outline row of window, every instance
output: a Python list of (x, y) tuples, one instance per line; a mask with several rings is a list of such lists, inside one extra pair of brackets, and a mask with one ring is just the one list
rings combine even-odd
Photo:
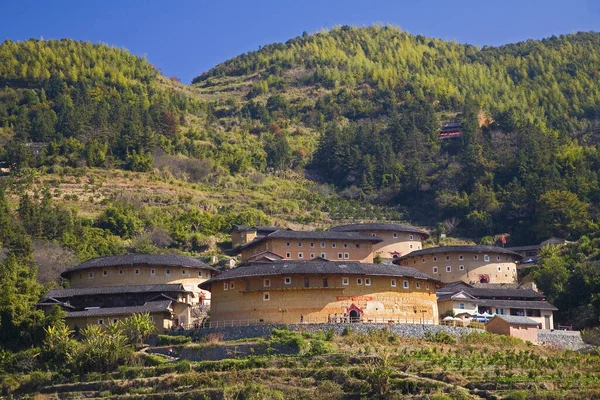
[[(484, 255), (483, 257), (484, 261), (489, 262), (490, 260), (490, 256), (488, 255)], [(479, 255), (475, 254), (477, 255), (473, 255), (473, 259), (475, 260), (479, 260)], [(445, 256), (445, 261), (450, 261), (451, 257), (449, 255)], [(500, 261), (502, 256), (498, 255), (496, 257), (496, 261)], [(438, 257), (434, 256), (432, 260), (434, 261), (432, 262), (436, 262), (438, 261)], [(459, 260), (464, 260), (464, 256), (462, 254), (460, 255), (459, 256)], [(424, 256), (422, 259), (422, 263), (426, 263), (426, 259)], [(505, 260), (505, 261), (509, 261), (509, 257), (507, 256), (506, 255)], [(413, 263), (415, 263), (418, 261), (414, 258)]]
[[(93, 279), (95, 275), (93, 271), (88, 271), (88, 279)], [(150, 269), (149, 271), (151, 276), (156, 276), (156, 269)], [(171, 270), (166, 268), (165, 273), (166, 277), (171, 275)], [(135, 269), (134, 272), (135, 275), (141, 275), (141, 269)], [(123, 269), (119, 269), (118, 275), (125, 275), (125, 270)], [(103, 269), (102, 274), (103, 278), (104, 277), (108, 276), (108, 271)], [(187, 269), (182, 269), (181, 272), (182, 275), (187, 275), (188, 273)], [(205, 272), (204, 277), (209, 278), (210, 278), (210, 272)], [(203, 277), (202, 271), (198, 271), (198, 277), (201, 278)]]
[[(98, 325), (104, 325), (105, 320), (103, 319), (98, 319)], [(114, 318), (113, 318), (111, 322), (108, 323), (116, 324), (118, 321), (118, 319)], [(153, 323), (154, 321), (154, 317), (152, 316), (150, 316), (150, 319)]]
[[(349, 253), (338, 253), (337, 256), (338, 259), (346, 259), (346, 260), (350, 259), (350, 257)], [(300, 253), (297, 253), (297, 259), (303, 259), (304, 257), (302, 252), (298, 252)], [(320, 253), (320, 257), (324, 259), (327, 259), (327, 254), (325, 253)], [(286, 258), (292, 258), (292, 253), (290, 252), (286, 252)], [(309, 259), (313, 259), (316, 257), (315, 253), (310, 253), (309, 258)]]
[[(371, 278), (356, 278), (356, 284), (359, 285), (371, 286)], [(224, 290), (235, 289), (235, 282), (231, 281), (229, 282), (224, 282)], [(271, 278), (263, 278), (263, 287), (271, 287)], [(284, 285), (292, 285), (292, 277), (284, 277)], [(342, 277), (342, 285), (349, 286), (350, 278), (346, 277)], [(304, 287), (310, 287), (310, 281), (308, 277), (304, 277)], [(410, 285), (408, 280), (403, 280), (403, 289), (409, 289)], [(396, 279), (390, 279), (390, 287), (397, 287), (397, 283)], [(415, 288), (420, 290), (421, 286), (421, 282), (415, 280)], [(323, 278), (323, 287), (328, 287), (328, 278)], [(425, 283), (425, 289), (429, 291), (429, 283)]]
[[(439, 267), (435, 266), (431, 269), (434, 274), (438, 273), (438, 268)], [(452, 271), (452, 267), (450, 266), (446, 266), (445, 269), (445, 271), (449, 273), (450, 272)], [(464, 271), (465, 270), (465, 266), (463, 265), (459, 265), (459, 267), (458, 267), (460, 271)], [(500, 266), (497, 267), (499, 273), (500, 272), (502, 271), (502, 267)], [(510, 271), (510, 266), (508, 266), (506, 267), (507, 271)]]
[[(320, 246), (322, 248), (326, 248), (326, 243), (321, 241)], [(315, 243), (313, 242), (309, 242), (309, 247), (313, 248), (315, 247)], [(303, 242), (297, 242), (297, 246), (299, 247), (303, 247)], [(330, 244), (332, 248), (336, 248), (337, 244), (335, 242)], [(343, 247), (345, 248), (349, 248), (349, 244), (347, 243), (343, 243)], [(286, 242), (286, 247), (291, 247), (291, 242)], [(360, 248), (360, 243), (355, 243), (355, 248)]]

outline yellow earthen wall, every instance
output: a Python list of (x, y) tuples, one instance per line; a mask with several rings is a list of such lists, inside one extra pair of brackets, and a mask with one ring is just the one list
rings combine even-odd
[[(362, 234), (373, 235), (385, 240), (382, 242), (373, 244), (373, 254), (375, 255), (379, 254), (383, 259), (392, 259), (393, 257), (391, 253), (398, 252), (400, 256), (405, 255), (413, 251), (420, 250), (422, 249), (421, 235), (413, 233), (384, 231), (361, 231)], [(393, 237), (395, 233), (397, 237)], [(411, 235), (413, 239), (410, 239)]]
[[(490, 252), (491, 253), (477, 253), (465, 252), (463, 253), (453, 252), (405, 258), (400, 265), (412, 267), (444, 282), (448, 282), (463, 281), (467, 283), (472, 283), (479, 282), (480, 275), (489, 275), (489, 283), (512, 283), (517, 282), (517, 270), (514, 256)], [(489, 256), (489, 261), (485, 261), (485, 255)], [(450, 272), (445, 271), (448, 265), (450, 268)], [(461, 265), (465, 267), (462, 271), (460, 268)], [(434, 267), (437, 267), (437, 272), (434, 272)], [(462, 261), (460, 258), (461, 254), (463, 257)], [(445, 259), (448, 255), (449, 260)]]
[[(198, 285), (210, 278), (213, 271), (209, 270), (190, 268), (155, 266), (123, 266), (121, 267), (93, 268), (83, 270), (73, 271), (70, 275), (69, 279), (71, 288), (83, 288), (112, 286), (135, 285), (166, 284), (174, 284), (179, 283), (183, 285), (185, 289), (193, 293), (192, 304), (196, 304), (199, 300), (200, 293), (205, 295), (205, 302), (210, 302), (210, 292), (199, 289)], [(139, 269), (138, 275), (134, 272)], [(170, 275), (166, 274), (169, 269)], [(89, 273), (93, 273), (91, 278)]]
[[(353, 303), (364, 310), (363, 319), (399, 320), (418, 323), (420, 319), (437, 321), (438, 313), (434, 283), (402, 278), (330, 275), (326, 276), (328, 288), (323, 288), (324, 275), (290, 275), (291, 283), (285, 284), (286, 275), (235, 280), (226, 282), (229, 289), (225, 290), (225, 282), (215, 283), (212, 288), (211, 321), (223, 321), (262, 320), (268, 323), (298, 323), (302, 314), (306, 322), (326, 322), (329, 314), (332, 318), (336, 312), (340, 318)], [(409, 281), (409, 289), (403, 289), (403, 280)], [(305, 277), (309, 279), (310, 288), (304, 288)], [(391, 286), (391, 279), (396, 279), (396, 287)], [(348, 278), (348, 286), (342, 283), (344, 277)], [(269, 300), (264, 300), (264, 293), (269, 293)], [(265, 286), (265, 279), (269, 279), (269, 287)], [(361, 286), (356, 282), (359, 277), (362, 281)], [(370, 285), (366, 285), (366, 279), (371, 279)], [(420, 288), (415, 287), (419, 281)]]
[[(282, 256), (284, 260), (309, 260), (315, 257), (322, 257), (332, 261), (356, 261), (368, 263), (372, 263), (373, 259), (372, 243), (364, 241), (357, 242), (351, 241), (325, 240), (286, 239), (271, 239), (243, 251), (242, 252), (242, 260), (243, 262), (253, 255), (267, 250)], [(338, 257), (341, 253), (342, 257)]]

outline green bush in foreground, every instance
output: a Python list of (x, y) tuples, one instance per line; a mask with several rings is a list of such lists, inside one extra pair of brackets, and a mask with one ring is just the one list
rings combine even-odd
[(192, 342), (192, 338), (188, 336), (184, 336), (158, 335), (157, 337), (157, 341), (158, 345), (162, 346), (171, 345), (175, 345), (191, 343)]

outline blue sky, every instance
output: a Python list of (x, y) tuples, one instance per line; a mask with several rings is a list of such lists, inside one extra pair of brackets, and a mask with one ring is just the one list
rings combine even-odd
[(381, 23), (394, 24), (411, 33), (478, 45), (499, 45), (512, 42), (580, 31), (600, 30), (600, 1), (596, 0), (398, 0), (381, 1), (377, 0), (301, 0), (226, 0), (210, 1), (174, 0), (170, 1), (156, 0), (0, 0), (0, 41), (34, 38), (56, 39), (68, 37), (72, 39), (106, 43), (126, 48), (135, 54), (144, 55), (167, 76), (177, 76), (187, 83), (196, 75), (229, 58), (273, 42), (283, 42), (306, 31), (312, 33), (321, 29), (345, 24), (359, 26)]

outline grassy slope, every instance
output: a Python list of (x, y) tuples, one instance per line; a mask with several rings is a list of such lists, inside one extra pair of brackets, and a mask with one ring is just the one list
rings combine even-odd
[[(106, 374), (92, 373), (78, 379), (44, 376), (32, 381), (31, 376), (21, 377), (21, 393), (40, 391), (49, 397), (68, 398), (168, 398), (259, 399), (293, 398), (298, 399), (380, 398), (447, 399), (508, 398), (514, 399), (591, 398), (600, 395), (600, 381), (596, 373), (600, 365), (598, 355), (585, 355), (529, 345), (517, 339), (494, 335), (473, 334), (452, 343), (400, 338), (383, 330), (364, 334), (355, 333), (329, 338), (323, 334), (304, 334), (285, 331), (266, 340), (262, 339), (253, 342), (257, 349), (286, 345), (299, 352), (294, 355), (258, 355), (219, 361), (190, 362), (161, 360), (159, 356), (141, 357), (147, 360)], [(186, 346), (193, 348), (226, 346), (230, 349), (241, 343), (220, 343), (218, 339), (210, 343)], [(184, 348), (176, 346), (176, 353)]]

